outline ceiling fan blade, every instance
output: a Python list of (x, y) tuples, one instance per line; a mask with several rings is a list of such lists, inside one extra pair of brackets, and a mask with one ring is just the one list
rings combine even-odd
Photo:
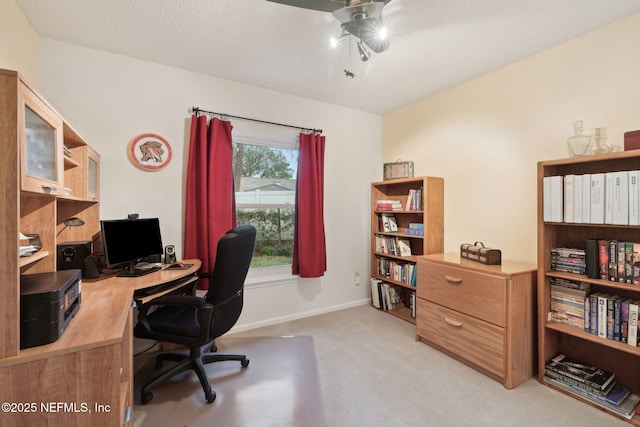
[(343, 8), (346, 4), (344, 0), (266, 0), (271, 2), (308, 9), (326, 12), (332, 12), (339, 9)]

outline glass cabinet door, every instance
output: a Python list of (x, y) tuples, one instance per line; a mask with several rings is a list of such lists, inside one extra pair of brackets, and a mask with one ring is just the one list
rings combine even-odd
[(94, 150), (87, 146), (87, 198), (92, 201), (98, 201), (99, 197), (99, 156)]
[(26, 105), (25, 110), (25, 152), (26, 174), (51, 181), (57, 181), (56, 156), (56, 130), (38, 115), (30, 108)]
[(21, 134), (22, 154), (23, 158), (21, 162), (22, 190), (57, 195), (63, 194), (63, 165), (62, 150), (63, 128), (62, 119), (37, 96), (24, 85), (20, 92), (23, 109), (23, 126)]

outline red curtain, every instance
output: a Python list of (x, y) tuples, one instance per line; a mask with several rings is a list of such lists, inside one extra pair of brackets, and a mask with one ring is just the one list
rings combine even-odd
[[(184, 259), (199, 258), (202, 262), (201, 272), (210, 272), (214, 268), (218, 240), (230, 229), (236, 226), (235, 196), (234, 192), (233, 167), (232, 124), (213, 117), (208, 125), (206, 116), (192, 115), (186, 186), (184, 240)], [(201, 280), (198, 286), (202, 289), (208, 289), (208, 281)]]
[(296, 194), (296, 203), (294, 229), (294, 243), (292, 265), (292, 272), (302, 277), (322, 277), (326, 269), (326, 253), (323, 211), (324, 159), (325, 136), (314, 134), (301, 134), (300, 136)]

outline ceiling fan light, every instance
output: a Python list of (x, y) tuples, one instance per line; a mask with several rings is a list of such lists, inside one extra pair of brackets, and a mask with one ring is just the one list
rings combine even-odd
[(344, 39), (348, 37), (348, 33), (341, 33), (341, 34), (333, 36), (330, 39), (330, 43), (331, 47), (335, 49), (340, 44), (344, 41)]
[(387, 27), (384, 25), (377, 29), (376, 33), (376, 37), (381, 41), (385, 40), (388, 38), (389, 32)]

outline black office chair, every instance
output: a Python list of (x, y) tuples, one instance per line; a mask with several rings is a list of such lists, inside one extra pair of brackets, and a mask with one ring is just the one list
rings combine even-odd
[[(240, 361), (242, 367), (248, 367), (249, 359), (244, 355), (219, 354), (213, 341), (231, 329), (238, 319), (242, 310), (244, 282), (252, 259), (256, 236), (255, 227), (248, 225), (243, 225), (228, 231), (218, 242), (215, 265), (212, 272), (200, 274), (199, 278), (209, 278), (209, 289), (204, 298), (188, 295), (168, 295), (157, 298), (141, 306), (139, 310), (138, 323), (133, 331), (136, 337), (180, 344), (190, 347), (190, 354), (178, 353), (164, 353), (157, 356), (156, 367), (160, 370), (163, 361), (168, 360), (179, 363), (159, 375), (142, 387), (141, 400), (144, 405), (154, 397), (150, 390), (174, 376), (189, 369), (193, 369), (197, 374), (205, 393), (206, 400), (210, 403), (216, 399), (216, 393), (211, 389), (203, 364), (221, 361), (233, 360)], [(154, 311), (148, 312), (153, 307)]]

